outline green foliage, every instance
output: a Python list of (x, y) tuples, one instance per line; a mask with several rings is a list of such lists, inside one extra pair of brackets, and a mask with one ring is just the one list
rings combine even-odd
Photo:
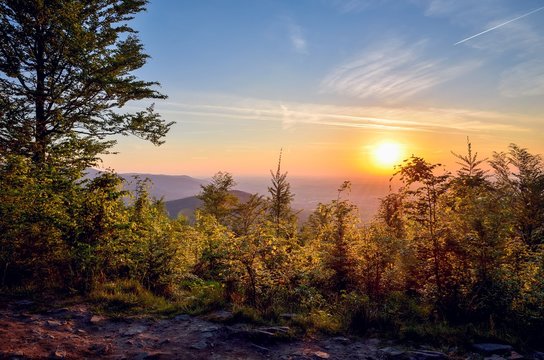
[(294, 194), (291, 193), (289, 182), (287, 180), (287, 172), (283, 173), (281, 171), (281, 159), (282, 153), (280, 150), (280, 154), (277, 169), (275, 173), (270, 171), (272, 177), (271, 179), (272, 185), (267, 188), (270, 195), (268, 211), (270, 220), (274, 225), (276, 229), (276, 236), (288, 237), (292, 237), (296, 231), (296, 215), (291, 208), (291, 203), (294, 198)]
[(132, 280), (118, 280), (98, 285), (88, 296), (91, 303), (95, 304), (95, 309), (100, 313), (104, 313), (111, 316), (120, 316), (133, 313), (167, 315), (178, 312), (183, 309), (183, 305), (174, 303), (154, 294), (142, 286), (138, 281)]
[(222, 224), (227, 224), (229, 216), (238, 203), (238, 200), (235, 195), (231, 194), (230, 192), (236, 184), (231, 174), (227, 173), (219, 172), (214, 175), (210, 184), (206, 185), (201, 185), (202, 190), (198, 197), (203, 203), (201, 209), (202, 213), (212, 215)]
[(7, 0), (0, 2), (0, 102), (0, 153), (5, 154), (22, 155), (41, 165), (57, 163), (67, 167), (76, 167), (81, 170), (96, 163), (98, 155), (107, 151), (116, 141), (106, 139), (109, 135), (132, 134), (159, 145), (172, 124), (164, 122), (151, 106), (144, 111), (132, 114), (119, 112), (130, 100), (163, 99), (164, 95), (152, 89), (158, 83), (139, 80), (132, 73), (144, 65), (148, 56), (143, 53), (143, 47), (129, 23), (133, 16), (145, 9), (146, 0), (125, 0), (87, 1), (65, 0), (31, 1)]
[(89, 180), (82, 180), (80, 171), (54, 165), (37, 167), (27, 156), (6, 155), (0, 163), (0, 276), (2, 290), (33, 289), (39, 292), (53, 289), (87, 294), (101, 311), (119, 315), (134, 312), (169, 314), (180, 312), (199, 314), (230, 307), (236, 321), (289, 323), (308, 333), (384, 334), (402, 339), (437, 344), (464, 344), (472, 340), (513, 342), (523, 347), (537, 347), (544, 341), (541, 330), (544, 324), (544, 249), (540, 237), (541, 206), (543, 165), (540, 157), (512, 144), (509, 152), (496, 154), (491, 162), (494, 173), (488, 176), (469, 143), (467, 155), (455, 155), (461, 167), (454, 177), (419, 157), (412, 157), (396, 170), (405, 186), (384, 198), (376, 218), (369, 224), (361, 224), (356, 206), (347, 199), (350, 183), (343, 183), (335, 200), (318, 206), (301, 230), (278, 231), (277, 218), (271, 217), (271, 202), (256, 193), (243, 203), (235, 201), (229, 192), (235, 184), (231, 174), (218, 173), (202, 191), (203, 208), (195, 214), (195, 224), (167, 217), (162, 201), (150, 198), (148, 180), (138, 180), (134, 194), (122, 191), (122, 179), (109, 171)]

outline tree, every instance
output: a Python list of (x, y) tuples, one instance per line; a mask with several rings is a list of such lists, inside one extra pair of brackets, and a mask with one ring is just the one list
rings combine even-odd
[(201, 193), (197, 196), (203, 203), (201, 209), (203, 213), (214, 216), (221, 224), (225, 225), (228, 219), (227, 218), (238, 203), (237, 197), (230, 192), (236, 184), (231, 174), (227, 172), (219, 172), (214, 175), (210, 184), (206, 185), (201, 185)]
[(320, 203), (315, 211), (311, 214), (306, 227), (310, 244), (315, 246), (322, 267), (317, 273), (326, 282), (325, 287), (336, 292), (355, 289), (358, 281), (357, 274), (357, 258), (355, 252), (356, 244), (360, 241), (359, 218), (356, 206), (347, 199), (342, 199), (342, 195), (350, 190), (352, 184), (346, 180), (338, 190), (338, 198), (327, 204)]
[(0, 153), (19, 155), (31, 158), (37, 166), (55, 160), (82, 169), (96, 162), (99, 154), (104, 153), (116, 143), (107, 139), (110, 135), (135, 135), (159, 145), (173, 123), (165, 123), (150, 105), (146, 110), (134, 113), (121, 113), (121, 109), (131, 100), (162, 99), (166, 97), (152, 88), (159, 83), (139, 80), (131, 73), (143, 66), (148, 58), (134, 30), (128, 25), (134, 14), (144, 11), (147, 0), (5, 0), (0, 3)]
[(544, 164), (540, 155), (533, 155), (526, 149), (511, 143), (508, 153), (494, 153), (493, 158), (490, 163), (494, 170), (497, 178), (496, 185), (497, 189), (503, 196), (509, 200), (510, 206), (514, 211), (513, 215), (514, 225), (521, 239), (527, 244), (533, 247), (537, 247), (544, 242)]
[(421, 227), (421, 231), (417, 231), (416, 237), (420, 240), (422, 247), (419, 252), (421, 257), (426, 257), (425, 261), (432, 263), (431, 277), (434, 277), (435, 292), (438, 302), (442, 302), (445, 289), (444, 268), (446, 264), (444, 251), (445, 243), (445, 230), (440, 221), (440, 199), (447, 189), (449, 174), (435, 175), (435, 170), (442, 164), (430, 164), (420, 157), (412, 156), (400, 166), (394, 176), (398, 175), (405, 185), (400, 191), (406, 195), (405, 210), (408, 217)]
[[(269, 212), (270, 218), (276, 229), (276, 236), (279, 236), (282, 232), (285, 233), (286, 227), (285, 225), (291, 224), (296, 221), (296, 217), (290, 206), (294, 196), (291, 192), (290, 185), (287, 180), (287, 172), (283, 173), (281, 171), (281, 159), (282, 153), (280, 149), (280, 154), (276, 173), (270, 171), (272, 178), (272, 186), (268, 187), (268, 190), (270, 194), (269, 203), (270, 201)], [(289, 232), (285, 235), (289, 235)]]

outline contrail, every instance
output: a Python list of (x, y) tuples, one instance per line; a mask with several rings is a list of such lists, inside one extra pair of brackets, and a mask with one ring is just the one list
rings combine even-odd
[(510, 20), (495, 26), (479, 33), (464, 39), (454, 44), (454, 46), (463, 43), (472, 39), (479, 36), (496, 29), (508, 24), (512, 22), (528, 16), (544, 9), (544, 6), (539, 8), (522, 15)]

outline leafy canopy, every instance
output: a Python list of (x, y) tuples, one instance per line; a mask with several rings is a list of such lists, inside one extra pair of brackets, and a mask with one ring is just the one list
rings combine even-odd
[(85, 167), (95, 163), (99, 155), (114, 145), (115, 141), (106, 139), (112, 135), (136, 135), (157, 145), (161, 144), (172, 123), (167, 123), (149, 106), (146, 110), (134, 113), (124, 113), (120, 111), (129, 101), (151, 99), (164, 99), (164, 95), (152, 88), (159, 83), (139, 80), (132, 72), (142, 67), (148, 58), (134, 30), (128, 24), (135, 14), (145, 10), (146, 0), (5, 0), (0, 3), (0, 151), (4, 154), (22, 155), (31, 158), (38, 164), (54, 161)]

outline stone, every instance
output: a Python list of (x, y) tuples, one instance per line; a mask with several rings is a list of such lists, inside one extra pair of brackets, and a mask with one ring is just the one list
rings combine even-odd
[(203, 350), (207, 348), (208, 347), (208, 343), (204, 340), (201, 340), (191, 345), (190, 348), (198, 350)]
[(473, 344), (472, 348), (477, 352), (485, 356), (488, 355), (499, 354), (505, 354), (510, 352), (513, 350), (512, 346), (504, 344), (488, 343), (479, 343), (477, 344)]
[(485, 357), (484, 356), (484, 360), (505, 360), (507, 359), (501, 356), (496, 354), (493, 354), (493, 355)]
[(51, 353), (49, 356), (50, 359), (64, 359), (66, 356), (66, 352), (61, 350), (57, 350), (52, 352)]
[(22, 308), (25, 308), (33, 306), (35, 303), (34, 301), (28, 300), (20, 300), (13, 303), (16, 307)]
[(268, 348), (255, 344), (251, 343), (250, 345), (257, 350), (262, 353), (266, 353), (270, 351)]
[(220, 327), (218, 326), (213, 325), (211, 326), (207, 326), (203, 328), (200, 329), (200, 332), (204, 333), (209, 332), (214, 332), (220, 329)]
[(408, 352), (408, 355), (411, 360), (431, 360), (435, 359), (438, 360), (443, 359), (447, 359), (448, 357), (447, 355), (441, 352), (434, 351), (428, 350), (418, 350), (416, 351), (412, 351)]
[(180, 314), (182, 315), (178, 315), (175, 317), (174, 318), (175, 321), (189, 321), (191, 320), (191, 316), (190, 316), (186, 314)]
[(517, 360), (524, 359), (524, 356), (520, 354), (515, 351), (513, 351), (509, 354), (511, 355), (507, 358), (510, 360)]
[(93, 344), (89, 346), (88, 350), (94, 354), (95, 355), (103, 355), (108, 354), (111, 350), (111, 348), (109, 344)]
[(315, 351), (312, 353), (312, 357), (316, 359), (329, 359), (330, 357), (331, 356), (327, 353), (322, 351)]
[(386, 358), (397, 358), (403, 356), (405, 353), (405, 351), (392, 347), (387, 347), (379, 349), (379, 352), (383, 354)]
[(350, 340), (348, 338), (339, 336), (331, 339), (332, 341), (343, 344), (345, 345), (350, 343)]
[(46, 323), (47, 326), (50, 327), (55, 327), (62, 326), (62, 323), (60, 321), (54, 320), (47, 320)]
[(222, 310), (218, 311), (215, 311), (203, 317), (207, 320), (210, 321), (221, 322), (225, 322), (229, 321), (233, 319), (233, 313), (229, 311)]
[(102, 316), (96, 315), (92, 315), (89, 321), (90, 323), (95, 325), (101, 322), (106, 319)]
[(140, 334), (147, 330), (148, 327), (143, 325), (135, 325), (131, 326), (127, 329), (123, 331), (122, 330), (122, 335), (125, 336), (132, 336)]

